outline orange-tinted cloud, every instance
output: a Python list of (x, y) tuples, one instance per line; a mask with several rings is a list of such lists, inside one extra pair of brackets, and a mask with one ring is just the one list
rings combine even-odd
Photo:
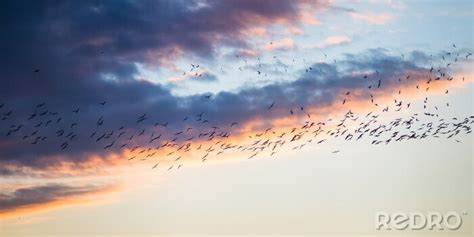
[(94, 185), (72, 186), (61, 184), (50, 183), (45, 185), (19, 188), (8, 193), (4, 193), (0, 194), (0, 217), (5, 218), (46, 210), (63, 206), (85, 203), (93, 200), (96, 196), (112, 192), (118, 191), (118, 186), (112, 185)]
[[(4, 157), (0, 171), (5, 176), (40, 176), (55, 174), (53, 177), (84, 174), (99, 175), (105, 166), (118, 166), (142, 159), (164, 163), (168, 161), (182, 161), (187, 158), (201, 158), (207, 153), (212, 153), (223, 148), (229, 152), (250, 141), (258, 134), (265, 136), (276, 133), (299, 122), (315, 119), (319, 119), (341, 110), (359, 107), (353, 103), (363, 102), (360, 107), (380, 109), (383, 105), (382, 99), (401, 90), (403, 98), (408, 98), (416, 92), (408, 92), (416, 83), (422, 89), (429, 77), (433, 77), (430, 92), (442, 83), (454, 84), (458, 80), (448, 80), (449, 74), (436, 81), (438, 74), (437, 69), (430, 74), (430, 69), (414, 63), (423, 63), (425, 56), (419, 53), (413, 54), (416, 60), (407, 61), (397, 56), (392, 56), (381, 50), (373, 50), (359, 55), (351, 55), (335, 64), (317, 63), (312, 65), (294, 81), (271, 84), (260, 88), (246, 88), (234, 93), (224, 92), (214, 95), (195, 95), (187, 97), (179, 97), (164, 93), (151, 95), (148, 105), (138, 109), (134, 106), (126, 106), (113, 107), (112, 113), (101, 110), (109, 118), (100, 132), (95, 132), (96, 127), (94, 119), (92, 128), (85, 127), (77, 134), (83, 138), (74, 144), (73, 150), (62, 150), (52, 137), (52, 143), (34, 147), (24, 152), (20, 148), (24, 142), (20, 139), (18, 144), (5, 142), (2, 151)], [(131, 117), (132, 121), (120, 131), (121, 123), (114, 123), (117, 119)], [(373, 103), (367, 104), (371, 99), (368, 95), (373, 95), (377, 108)], [(138, 123), (139, 116), (144, 114), (144, 122)], [(81, 121), (91, 120), (88, 116), (83, 116)], [(440, 67), (441, 72), (449, 70)], [(304, 112), (300, 111), (300, 106), (305, 108)], [(267, 108), (274, 103), (273, 109)], [(347, 103), (341, 105), (344, 98)], [(410, 79), (404, 79), (410, 74)], [(110, 138), (104, 138), (108, 133)], [(352, 92), (346, 96), (347, 91)], [(163, 104), (160, 100), (167, 102)]]

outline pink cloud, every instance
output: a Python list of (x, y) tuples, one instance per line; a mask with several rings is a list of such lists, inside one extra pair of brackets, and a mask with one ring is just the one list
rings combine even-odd
[(310, 48), (325, 48), (331, 46), (343, 44), (351, 41), (351, 39), (349, 36), (343, 35), (336, 35), (334, 36), (330, 36), (325, 39), (321, 42), (309, 47)]
[(351, 15), (351, 17), (357, 20), (359, 20), (367, 22), (373, 24), (384, 24), (391, 20), (393, 17), (391, 14), (387, 13), (381, 13), (379, 14), (371, 12), (353, 12), (349, 14)]
[(286, 50), (293, 49), (295, 46), (293, 39), (289, 38), (285, 38), (280, 40), (271, 42), (271, 43), (266, 45), (266, 49), (270, 51), (273, 50)]

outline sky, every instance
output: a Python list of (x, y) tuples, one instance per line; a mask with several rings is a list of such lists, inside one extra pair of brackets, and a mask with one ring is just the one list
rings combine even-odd
[[(474, 3), (470, 1), (404, 1), (376, 0), (358, 1), (266, 0), (92, 1), (1, 1), (0, 118), (0, 236), (278, 236), (308, 235), (313, 236), (416, 236), (449, 235), (471, 236), (473, 229), (473, 110)], [(463, 224), (457, 231), (378, 231), (373, 227), (376, 212), (462, 212)]]

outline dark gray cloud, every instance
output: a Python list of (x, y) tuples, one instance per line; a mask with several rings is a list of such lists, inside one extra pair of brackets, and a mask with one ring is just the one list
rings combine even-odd
[[(24, 125), (18, 133), (0, 138), (0, 156), (4, 165), (10, 165), (0, 171), (5, 176), (11, 176), (14, 172), (10, 170), (23, 166), (42, 169), (57, 165), (61, 161), (81, 162), (87, 160), (92, 154), (105, 155), (111, 152), (120, 152), (120, 145), (127, 143), (129, 148), (134, 144), (147, 145), (152, 132), (156, 135), (162, 132), (163, 136), (155, 145), (173, 138), (172, 134), (192, 126), (196, 132), (210, 130), (211, 126), (227, 127), (233, 122), (245, 123), (258, 116), (264, 116), (270, 121), (275, 118), (288, 115), (289, 109), (293, 108), (318, 106), (322, 107), (329, 106), (333, 103), (339, 103), (340, 95), (349, 90), (365, 90), (367, 99), (372, 90), (375, 92), (378, 80), (383, 80), (383, 89), (400, 86), (398, 79), (406, 77), (408, 72), (428, 72), (429, 68), (405, 60), (398, 56), (391, 56), (382, 49), (373, 49), (358, 55), (347, 55), (345, 60), (339, 60), (337, 64), (317, 63), (308, 67), (308, 71), (304, 70), (295, 81), (277, 82), (261, 87), (249, 87), (236, 92), (221, 92), (206, 99), (203, 94), (181, 97), (172, 95), (169, 90), (159, 85), (136, 81), (121, 81), (110, 83), (104, 83), (102, 88), (93, 88), (92, 95), (104, 91), (108, 97), (86, 101), (58, 110), (50, 100), (43, 108), (36, 109), (38, 114), (45, 110), (60, 112), (60, 115), (47, 115), (28, 120), (28, 114), (35, 110), (34, 105), (44, 100), (28, 101), (29, 110), (23, 114), (16, 115), (3, 122), (4, 133), (16, 127), (8, 128), (9, 124)], [(22, 137), (36, 131), (47, 139), (36, 144), (32, 144), (36, 135), (23, 140)], [(96, 137), (114, 132), (111, 138), (96, 142)], [(49, 119), (53, 121), (47, 128), (43, 123), (39, 129), (34, 126)], [(209, 123), (204, 124), (200, 121), (196, 121), (196, 115), (201, 114)], [(120, 126), (125, 126), (125, 135), (117, 139)], [(66, 140), (70, 144), (66, 150), (60, 150), (60, 144)], [(110, 149), (104, 151), (104, 147), (113, 141), (117, 143)], [(275, 101), (275, 107), (270, 113), (265, 109)], [(145, 114), (147, 119), (137, 125), (138, 118)], [(65, 130), (64, 136), (58, 137), (56, 132), (61, 129)], [(64, 138), (70, 132), (76, 135), (74, 139)], [(363, 74), (353, 72), (364, 72), (370, 75), (368, 79), (363, 78)], [(77, 107), (81, 109), (77, 115), (71, 111)], [(105, 122), (102, 126), (96, 125), (100, 118)], [(108, 101), (104, 106), (100, 105), (101, 99)], [(65, 118), (59, 123), (55, 123), (58, 117)], [(170, 124), (165, 128), (155, 123)], [(130, 142), (126, 139), (132, 135), (136, 136)], [(146, 132), (141, 136), (137, 136), (144, 128)], [(71, 123), (78, 123), (74, 128), (70, 128)], [(91, 132), (96, 132), (94, 137), (90, 138)], [(183, 142), (184, 136), (176, 141)], [(7, 111), (10, 105), (1, 111)], [(371, 84), (375, 88), (368, 89)]]
[(72, 186), (51, 183), (53, 184), (47, 184), (40, 186), (36, 186), (18, 189), (10, 193), (0, 193), (0, 213), (4, 213), (13, 211), (17, 209), (31, 207), (35, 207), (48, 204), (55, 201), (84, 196), (100, 192), (111, 188), (110, 186), (98, 185)]
[[(168, 52), (170, 48), (178, 47), (187, 53), (201, 57), (212, 57), (215, 48), (224, 45), (235, 47), (243, 46), (247, 40), (241, 31), (258, 25), (263, 26), (273, 23), (274, 19), (284, 18), (296, 24), (298, 20), (299, 1), (282, 0), (272, 1), (229, 0), (225, 1), (122, 1), (93, 0), (85, 1), (0, 1), (1, 53), (0, 61), (0, 104), (5, 104), (0, 110), (1, 115), (13, 109), (13, 114), (1, 122), (2, 138), (0, 142), (2, 162), (13, 162), (33, 166), (47, 166), (74, 153), (76, 161), (85, 160), (92, 147), (72, 146), (68, 148), (71, 154), (57, 152), (57, 144), (22, 148), (26, 144), (32, 143), (28, 138), (19, 142), (3, 135), (13, 126), (23, 124), (25, 129), (15, 136), (23, 137), (35, 132), (34, 125), (47, 121), (46, 117), (24, 120), (35, 110), (34, 105), (43, 101), (48, 105), (36, 111), (48, 110), (61, 115), (47, 117), (52, 120), (62, 116), (62, 125), (40, 130), (50, 143), (55, 131), (66, 128), (76, 121), (81, 121), (76, 130), (84, 130), (88, 123), (93, 123), (103, 115), (109, 128), (133, 122), (138, 113), (146, 112), (155, 115), (157, 121), (173, 121), (184, 115), (188, 104), (194, 100), (201, 101), (200, 96), (188, 98), (175, 98), (165, 86), (133, 79), (137, 72), (136, 63), (156, 63), (150, 58), (157, 53), (166, 52), (160, 57), (173, 58)], [(108, 101), (105, 109), (97, 104), (102, 101)], [(208, 74), (203, 80), (212, 81), (215, 77)], [(55, 158), (42, 159), (46, 155), (55, 155)], [(76, 108), (80, 108), (80, 114), (71, 113)], [(115, 80), (106, 80), (103, 75), (110, 77)], [(313, 5), (320, 4), (314, 0)]]
[[(197, 131), (209, 129), (213, 126), (226, 126), (235, 121), (243, 123), (263, 114), (269, 120), (288, 113), (288, 106), (325, 106), (334, 102), (339, 92), (344, 90), (366, 88), (374, 80), (364, 80), (350, 72), (363, 70), (380, 71), (388, 87), (391, 79), (401, 76), (408, 70), (426, 70), (423, 65), (390, 55), (381, 49), (372, 50), (359, 55), (349, 55), (337, 64), (316, 63), (309, 72), (303, 71), (293, 82), (279, 82), (256, 88), (246, 88), (236, 92), (220, 92), (207, 99), (202, 94), (183, 97), (173, 95), (169, 89), (162, 85), (134, 79), (137, 72), (136, 63), (149, 63), (149, 54), (175, 46), (200, 57), (212, 57), (215, 48), (224, 45), (237, 47), (246, 43), (240, 32), (252, 26), (270, 24), (276, 19), (284, 18), (293, 23), (298, 23), (299, 1), (283, 0), (262, 1), (241, 0), (207, 1), (203, 7), (195, 1), (0, 1), (1, 45), (0, 74), (0, 138), (0, 176), (23, 175), (29, 171), (22, 168), (45, 169), (56, 166), (64, 161), (80, 164), (89, 159), (91, 154), (104, 156), (112, 152), (120, 152), (120, 145), (128, 142), (128, 147), (137, 144), (147, 144), (152, 131), (165, 134), (158, 143), (170, 138), (172, 134), (192, 125)], [(210, 123), (204, 124), (196, 120), (196, 114), (201, 114)], [(277, 107), (268, 115), (265, 110), (275, 100)], [(96, 142), (96, 138), (114, 131), (110, 138)], [(144, 113), (147, 119), (140, 123), (136, 120)], [(118, 140), (121, 125), (126, 133)], [(64, 151), (59, 146), (67, 141), (69, 145)], [(216, 78), (210, 74), (204, 80), (212, 81)], [(109, 150), (103, 148), (112, 142), (116, 142)], [(104, 75), (112, 76), (114, 80), (104, 80)], [(170, 123), (166, 129), (156, 124)], [(100, 118), (104, 121), (103, 125), (96, 125)], [(423, 58), (422, 53), (417, 53), (416, 58)], [(145, 128), (145, 135), (137, 136)], [(44, 102), (44, 106), (38, 108), (34, 107)], [(36, 117), (27, 120), (36, 111)], [(79, 113), (71, 112), (78, 107)], [(133, 133), (135, 138), (127, 140)]]

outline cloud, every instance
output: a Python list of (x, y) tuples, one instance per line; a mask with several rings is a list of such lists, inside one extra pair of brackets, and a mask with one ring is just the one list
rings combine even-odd
[(406, 2), (399, 0), (385, 0), (385, 3), (389, 6), (395, 9), (399, 10), (403, 10), (407, 8)]
[[(386, 86), (391, 86), (390, 81), (409, 72), (427, 72), (426, 64), (415, 61), (406, 61), (380, 50), (370, 50), (359, 55), (350, 55), (336, 64), (317, 63), (306, 73), (304, 69), (292, 82), (274, 82), (262, 87), (249, 87), (234, 91), (222, 91), (207, 98), (200, 94), (185, 96), (174, 95), (168, 86), (138, 79), (137, 64), (155, 63), (172, 68), (174, 58), (184, 54), (192, 54), (212, 58), (216, 47), (227, 46), (247, 49), (245, 30), (277, 24), (292, 25), (300, 23), (301, 4), (313, 3), (316, 8), (326, 6), (320, 2), (283, 0), (267, 1), (232, 0), (228, 1), (208, 1), (203, 5), (196, 1), (90, 1), (33, 2), (26, 4), (20, 1), (0, 1), (0, 14), (5, 20), (0, 21), (5, 36), (1, 45), (0, 92), (0, 134), (0, 176), (59, 175), (76, 174), (102, 166), (123, 164), (125, 155), (136, 146), (165, 150), (162, 145), (176, 138), (175, 133), (191, 127), (197, 140), (200, 132), (212, 131), (212, 126), (227, 128), (234, 120), (244, 125), (264, 116), (269, 122), (288, 115), (287, 108), (295, 105), (329, 107), (339, 99), (338, 93), (345, 90), (366, 88), (371, 81), (361, 80), (361, 75), (353, 72), (367, 71), (373, 74), (376, 69), (386, 77)], [(281, 48), (295, 47), (291, 39), (274, 42)], [(274, 101), (279, 105), (273, 114), (266, 114), (264, 109)], [(203, 75), (208, 83), (216, 78), (211, 74)], [(197, 115), (202, 113), (208, 124), (197, 120)], [(180, 144), (187, 143), (182, 135), (175, 142)], [(146, 120), (138, 123), (139, 117), (145, 114)], [(151, 138), (160, 134), (161, 138), (150, 142)], [(67, 144), (67, 148), (62, 149), (61, 144)], [(417, 58), (424, 58), (418, 52)], [(44, 102), (45, 106), (35, 107)], [(15, 133), (11, 131), (21, 126)], [(171, 60), (162, 59), (169, 56)]]
[(379, 14), (371, 12), (351, 12), (350, 15), (353, 19), (364, 21), (373, 24), (384, 24), (391, 20), (394, 17), (389, 13), (379, 13)]
[(191, 71), (187, 72), (183, 72), (183, 74), (179, 76), (175, 76), (168, 79), (169, 81), (174, 82), (184, 81), (187, 80), (197, 82), (207, 82), (205, 83), (213, 82), (217, 82), (218, 80), (217, 76), (205, 69), (199, 68), (201, 69), (194, 69)]
[(330, 46), (334, 46), (339, 45), (350, 42), (351, 40), (352, 39), (348, 36), (344, 35), (336, 35), (334, 36), (330, 36), (325, 39), (321, 42), (311, 47), (312, 48), (326, 48)]
[[(194, 136), (194, 142), (199, 142), (198, 134), (213, 131), (212, 126), (221, 127), (225, 131), (232, 132), (228, 126), (233, 122), (237, 122), (243, 126), (259, 117), (263, 117), (269, 122), (288, 116), (288, 108), (295, 106), (313, 107), (329, 109), (340, 103), (340, 95), (349, 90), (360, 91), (361, 96), (356, 100), (368, 100), (368, 86), (377, 84), (377, 72), (383, 79), (383, 90), (372, 89), (374, 93), (390, 93), (401, 84), (397, 79), (412, 74), (412, 80), (401, 83), (415, 83), (419, 80), (425, 80), (430, 68), (421, 59), (428, 57), (421, 52), (417, 51), (407, 57), (415, 60), (410, 61), (388, 54), (384, 49), (373, 49), (357, 55), (348, 54), (346, 58), (334, 64), (318, 63), (311, 65), (311, 70), (301, 72), (295, 81), (287, 82), (274, 82), (262, 87), (248, 87), (235, 92), (222, 91), (206, 99), (204, 95), (176, 96), (163, 86), (144, 81), (128, 80), (105, 81), (97, 80), (90, 86), (81, 85), (81, 89), (70, 97), (80, 99), (69, 101), (56, 101), (43, 97), (46, 104), (42, 109), (36, 109), (38, 114), (44, 111), (56, 112), (60, 115), (46, 115), (29, 120), (27, 118), (35, 109), (36, 100), (25, 99), (18, 102), (7, 102), (2, 113), (13, 108), (15, 113), (2, 128), (6, 130), (10, 129), (9, 124), (24, 124), (19, 133), (0, 137), (1, 172), (3, 176), (24, 175), (37, 170), (46, 170), (53, 173), (56, 168), (58, 173), (67, 173), (62, 169), (88, 169), (102, 163), (95, 163), (102, 160), (104, 165), (113, 165), (127, 162), (125, 157), (133, 147), (139, 145), (144, 149), (153, 149), (164, 150), (160, 146), (172, 140), (178, 145), (187, 143), (186, 138)], [(180, 131), (185, 131), (190, 127), (194, 128), (184, 136), (172, 135)], [(276, 107), (269, 115), (265, 109), (275, 101)], [(32, 145), (37, 136), (48, 138), (44, 141)], [(70, 145), (63, 151), (60, 146), (65, 140)], [(159, 140), (150, 141), (152, 137), (162, 134)], [(136, 121), (145, 114), (146, 119), (140, 123)], [(61, 137), (56, 134), (62, 129), (66, 130)], [(78, 114), (71, 111), (77, 107), (81, 108)], [(197, 121), (198, 114), (203, 114), (202, 121)], [(96, 124), (101, 118), (104, 122), (100, 127)], [(44, 123), (49, 120), (53, 121), (47, 128)], [(107, 104), (103, 106), (97, 103), (106, 100)], [(73, 134), (75, 138), (65, 137), (69, 133)], [(37, 130), (40, 132), (34, 136), (29, 135)], [(58, 117), (63, 118), (60, 123), (55, 122)], [(369, 80), (362, 78), (365, 74), (369, 75)], [(71, 129), (71, 123), (78, 123), (75, 127)], [(40, 129), (34, 127), (43, 122)], [(85, 164), (84, 168), (73, 164)], [(118, 158), (110, 160), (111, 154)], [(112, 147), (105, 149), (106, 146), (114, 143)], [(107, 90), (107, 95), (100, 93)], [(167, 127), (160, 126), (167, 122)], [(117, 130), (124, 125), (124, 130)], [(210, 122), (203, 123), (204, 119)]]
[[(314, 2), (282, 0), (270, 1), (231, 0), (225, 1), (180, 1), (106, 1), (92, 1), (32, 2), (4, 1), (0, 3), (1, 26), (6, 37), (2, 38), (2, 51), (5, 57), (0, 58), (1, 68), (0, 102), (6, 105), (0, 110), (13, 109), (13, 116), (1, 122), (1, 132), (7, 133), (8, 126), (22, 123), (25, 129), (14, 136), (21, 136), (20, 141), (2, 136), (0, 143), (1, 156), (8, 163), (28, 164), (32, 167), (54, 167), (66, 160), (85, 162), (95, 155), (108, 155), (108, 151), (96, 152), (104, 148), (102, 143), (84, 145), (79, 142), (91, 135), (78, 132), (71, 140), (66, 152), (57, 151), (59, 139), (63, 143), (70, 139), (64, 137), (73, 130), (80, 131), (88, 128), (87, 122), (95, 123), (100, 116), (104, 115), (108, 129), (134, 122), (132, 118), (123, 115), (125, 106), (128, 114), (140, 113), (145, 110), (159, 115), (155, 122), (171, 121), (186, 115), (186, 100), (197, 100), (201, 97), (177, 99), (166, 86), (139, 79), (137, 65), (164, 67), (176, 70), (173, 60), (184, 55), (212, 58), (215, 48), (225, 46), (245, 49), (248, 29), (261, 29), (276, 24), (298, 24), (302, 3), (317, 8), (326, 4)], [(35, 111), (31, 103), (39, 98), (47, 103), (44, 108), (49, 110), (47, 117), (37, 117), (32, 120), (22, 119)], [(10, 166), (2, 166), (2, 174), (11, 174), (11, 170), (24, 171)], [(41, 135), (43, 145), (34, 146), (31, 139)], [(204, 81), (215, 81), (215, 76), (206, 73)], [(109, 101), (106, 107), (97, 106), (97, 101)], [(69, 131), (59, 138), (56, 132), (62, 129)], [(80, 121), (74, 130), (69, 128), (74, 122)], [(46, 128), (34, 128), (41, 121)], [(102, 127), (98, 127), (97, 134), (106, 132)], [(76, 108), (81, 108), (78, 114), (71, 113)], [(61, 114), (52, 117), (49, 112)], [(13, 158), (22, 149), (21, 156)], [(36, 136), (34, 130), (40, 130)]]
[(309, 10), (307, 11), (302, 11), (300, 14), (300, 18), (303, 23), (310, 25), (315, 25), (320, 24), (320, 22), (315, 16), (313, 11)]
[(193, 81), (200, 82), (214, 82), (218, 81), (217, 77), (213, 74), (209, 72), (206, 71), (206, 72), (199, 73), (197, 76), (192, 76), (189, 78)]
[[(306, 9), (316, 9), (324, 7), (327, 3), (316, 1), (267, 0), (261, 1), (244, 0), (212, 1), (150, 1), (138, 2), (122, 0), (118, 1), (64, 1), (60, 3), (47, 2), (27, 3), (12, 1), (2, 1), (2, 16), (12, 18), (2, 22), (2, 28), (11, 32), (6, 44), (18, 45), (20, 42), (25, 43), (30, 53), (39, 56), (57, 53), (64, 57), (94, 60), (90, 63), (103, 63), (108, 59), (116, 60), (161, 62), (164, 66), (168, 66), (166, 59), (172, 53), (179, 56), (184, 53), (196, 55), (200, 57), (212, 56), (216, 47), (226, 45), (237, 47), (245, 45), (248, 39), (257, 36), (253, 33), (264, 34), (267, 26), (278, 24), (283, 25), (297, 25), (307, 18), (299, 15)], [(31, 40), (16, 41), (26, 34)], [(46, 47), (46, 41), (57, 50), (51, 51)], [(30, 66), (37, 65), (33, 57)], [(14, 11), (18, 12), (13, 16), (9, 14)], [(27, 9), (37, 9), (32, 13)], [(106, 56), (101, 56), (101, 51)]]
[(265, 46), (267, 50), (271, 51), (274, 50), (289, 50), (294, 48), (295, 46), (293, 39), (289, 38), (285, 38), (283, 39), (271, 42)]
[(94, 185), (72, 186), (62, 184), (50, 183), (44, 185), (21, 188), (14, 190), (13, 192), (0, 194), (0, 216), (5, 216), (18, 215), (18, 213), (36, 211), (47, 209), (57, 206), (69, 205), (71, 204), (85, 201), (92, 196), (111, 191), (116, 189), (116, 187), (111, 185)]
[[(244, 49), (240, 49), (236, 54), (237, 55), (242, 56), (246, 58), (256, 57), (260, 55), (261, 55), (262, 52), (259, 50), (252, 48), (242, 48)], [(234, 55), (230, 56), (233, 57), (234, 57)]]
[[(0, 12), (5, 19), (0, 23), (6, 37), (2, 44), (2, 52), (8, 56), (0, 58), (3, 86), (8, 78), (8, 86), (0, 87), (0, 93), (5, 101), (15, 97), (34, 98), (40, 96), (57, 97), (64, 101), (63, 95), (80, 94), (80, 91), (99, 88), (101, 84), (100, 79), (128, 81), (137, 79), (137, 65), (164, 67), (173, 70), (178, 70), (173, 61), (186, 55), (194, 55), (198, 57), (212, 58), (217, 48), (225, 46), (238, 49), (248, 49), (248, 40), (259, 34), (265, 34), (267, 26), (278, 25), (297, 26), (301, 21), (299, 13), (309, 6), (313, 9), (324, 8), (328, 3), (316, 1), (296, 1), (286, 0), (264, 1), (241, 0), (217, 1), (152, 1), (138, 2), (122, 0), (118, 1), (109, 1), (64, 1), (60, 3), (44, 2), (25, 3), (16, 1), (1, 1)], [(67, 100), (82, 100), (81, 95)], [(36, 69), (41, 69), (41, 73), (31, 74)]]

